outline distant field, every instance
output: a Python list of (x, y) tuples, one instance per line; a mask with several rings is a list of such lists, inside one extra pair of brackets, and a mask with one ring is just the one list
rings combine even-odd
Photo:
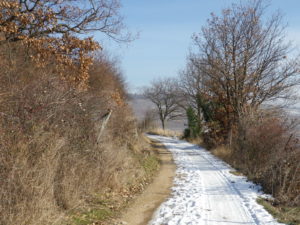
[[(139, 121), (143, 120), (145, 115), (147, 111), (152, 111), (156, 114), (157, 114), (156, 107), (150, 100), (144, 98), (143, 96), (139, 95), (130, 95), (130, 98), (129, 103), (133, 109), (135, 115)], [(185, 130), (186, 118), (182, 118), (182, 119), (170, 121), (167, 122), (166, 128), (170, 130), (177, 131), (181, 131)], [(296, 119), (300, 119), (300, 107), (290, 107), (285, 110), (290, 114), (291, 118)], [(161, 125), (158, 116), (155, 117), (155, 122), (157, 126), (157, 127), (161, 127)]]
[[(147, 111), (153, 111), (156, 115), (156, 108), (154, 104), (150, 101), (139, 95), (132, 95), (131, 94), (129, 103), (133, 109), (135, 115), (139, 121), (143, 120), (145, 115)], [(186, 121), (185, 118), (183, 118), (181, 119), (169, 121), (166, 124), (166, 128), (170, 130), (177, 131), (183, 131), (185, 128)], [(155, 122), (158, 127), (162, 127), (161, 126), (158, 116), (155, 117)]]

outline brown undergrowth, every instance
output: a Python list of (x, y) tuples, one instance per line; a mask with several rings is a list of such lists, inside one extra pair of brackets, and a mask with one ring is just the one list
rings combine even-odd
[(300, 206), (300, 149), (299, 145), (297, 121), (292, 120), (284, 115), (277, 112), (272, 112), (264, 111), (259, 114), (251, 116), (241, 121), (237, 137), (233, 141), (233, 147), (232, 158), (233, 164), (241, 170), (251, 179), (259, 183), (264, 187), (265, 191), (272, 194), (278, 203), (290, 206)]
[(297, 122), (287, 119), (284, 115), (272, 112), (265, 111), (244, 119), (240, 123), (237, 134), (233, 139), (232, 146), (225, 145), (219, 146), (211, 150), (213, 154), (219, 157), (232, 165), (255, 182), (259, 183), (264, 187), (265, 191), (273, 195), (278, 203), (292, 206), (300, 204), (300, 169), (299, 165), (300, 155), (299, 141), (297, 131)]
[(143, 192), (148, 185), (152, 180), (159, 168), (159, 160), (155, 150), (151, 141), (147, 138), (141, 136), (143, 144), (139, 146), (135, 146), (142, 150), (143, 154), (134, 154), (134, 156), (138, 161), (140, 166), (139, 170), (143, 172), (143, 175), (139, 176), (123, 185), (121, 189), (108, 188), (104, 189), (102, 193), (98, 193), (90, 198), (88, 202), (84, 206), (78, 209), (73, 210), (70, 212), (67, 220), (63, 221), (63, 224), (70, 225), (100, 224), (102, 225), (119, 224), (119, 217), (122, 212), (128, 208), (132, 204), (134, 199)]
[[(5, 225), (16, 224), (24, 225), (61, 224), (73, 213), (94, 211), (93, 205), (101, 201), (101, 207), (111, 207), (105, 196), (114, 193), (121, 193), (134, 192), (135, 184), (145, 177), (147, 169), (140, 165), (150, 159), (143, 149), (143, 144), (130, 108), (127, 106), (125, 86), (116, 64), (105, 56), (98, 57), (89, 72), (89, 90), (79, 90), (60, 77), (53, 68), (55, 61), (49, 61), (46, 67), (40, 67), (26, 55), (26, 50), (19, 44), (1, 46), (0, 97), (0, 170), (0, 223)], [(89, 214), (93, 220), (97, 221), (104, 213), (107, 217), (111, 212), (95, 211)], [(108, 111), (113, 112), (100, 138), (99, 132)], [(81, 224), (72, 219), (66, 224)]]
[(289, 224), (300, 224), (300, 219), (295, 215), (299, 212), (300, 200), (300, 153), (297, 121), (293, 120), (280, 112), (275, 111), (264, 110), (258, 113), (250, 115), (242, 120), (239, 126), (237, 134), (233, 139), (231, 148), (227, 145), (219, 146), (211, 150), (212, 153), (237, 169), (237, 173), (246, 175), (251, 180), (262, 185), (265, 192), (273, 195), (274, 199), (273, 201), (258, 200), (265, 208), (277, 218)]

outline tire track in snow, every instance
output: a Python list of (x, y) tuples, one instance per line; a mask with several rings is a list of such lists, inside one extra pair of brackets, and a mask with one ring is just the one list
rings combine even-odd
[(256, 203), (256, 198), (264, 194), (259, 192), (260, 187), (250, 182), (247, 182), (245, 177), (235, 176), (230, 173), (230, 166), (212, 156), (209, 152), (192, 144), (174, 139), (170, 138), (150, 135), (149, 137), (162, 142), (173, 154), (174, 160), (177, 166), (177, 175), (174, 181), (174, 186), (172, 189), (172, 196), (159, 207), (149, 225), (202, 225), (200, 224), (210, 225), (276, 225), (280, 224), (273, 219), (271, 215), (266, 212), (263, 207)]
[(219, 174), (217, 174), (223, 178), (218, 178), (221, 180), (225, 181), (225, 185), (238, 195), (242, 200), (240, 201), (244, 204), (241, 205), (245, 208), (244, 209), (248, 211), (251, 216), (253, 220), (254, 224), (259, 225), (260, 225), (260, 221), (259, 220), (255, 214), (249, 206), (248, 201), (243, 195), (235, 186), (231, 181), (218, 167), (214, 165), (215, 163), (208, 159), (209, 158), (203, 155), (205, 154), (201, 154), (201, 157), (207, 161), (209, 163), (217, 170)]

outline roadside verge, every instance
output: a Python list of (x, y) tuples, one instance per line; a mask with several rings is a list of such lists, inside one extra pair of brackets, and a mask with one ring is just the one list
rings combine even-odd
[(159, 172), (157, 174), (153, 179), (153, 181), (145, 190), (142, 194), (137, 197), (132, 204), (121, 216), (119, 224), (142, 225), (146, 225), (150, 221), (152, 216), (154, 212), (165, 199), (169, 196), (171, 192), (171, 188), (173, 184), (173, 179), (175, 175), (176, 166), (173, 161), (172, 155), (164, 146), (164, 145), (157, 141), (151, 140), (152, 149), (155, 151), (159, 158), (161, 163)]

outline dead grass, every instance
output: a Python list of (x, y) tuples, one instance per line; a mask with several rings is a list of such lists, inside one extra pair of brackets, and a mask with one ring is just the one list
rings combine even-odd
[(238, 136), (233, 139), (233, 150), (231, 160), (232, 165), (238, 168), (252, 180), (261, 184), (266, 192), (272, 194), (278, 203), (289, 206), (300, 206), (300, 175), (299, 171), (300, 167), (299, 161), (300, 155), (299, 141), (296, 135), (298, 130), (296, 121), (292, 121), (283, 114), (276, 112), (263, 111), (243, 119), (240, 123), (238, 132)]
[(182, 135), (182, 133), (178, 131), (167, 130), (167, 129), (164, 130), (160, 128), (156, 128), (149, 130), (147, 133), (155, 135), (158, 135), (170, 137), (181, 137)]
[[(263, 205), (266, 210), (276, 218), (279, 222), (284, 223), (290, 225), (300, 225), (300, 207), (292, 206), (281, 205), (277, 203), (264, 199), (260, 198), (256, 200), (259, 204)], [(234, 158), (236, 160), (232, 155), (232, 150), (228, 147), (223, 145), (221, 146), (214, 148), (216, 149), (211, 150), (212, 154), (213, 154), (219, 158), (232, 165), (239, 165), (239, 163), (235, 161), (234, 162)], [(238, 169), (239, 170), (234, 170), (229, 172), (237, 176), (244, 176), (244, 174)]]
[(193, 144), (203, 146), (205, 147), (205, 144), (202, 137), (196, 137), (192, 138), (186, 138), (187, 141)]
[[(235, 165), (235, 164), (232, 158), (232, 151), (228, 146), (224, 145), (220, 145), (210, 151), (212, 154), (224, 161), (233, 166)], [(236, 170), (229, 171), (234, 175), (239, 176), (244, 176), (244, 175), (237, 167)]]
[(244, 174), (242, 172), (234, 170), (228, 172), (230, 172), (230, 173), (236, 176), (244, 176)]
[(231, 161), (232, 151), (228, 146), (222, 145), (220, 146), (218, 146), (210, 151), (212, 152), (210, 153), (214, 154), (214, 155), (228, 163), (232, 162)]
[(261, 110), (255, 114), (250, 115), (241, 120), (237, 131), (233, 138), (231, 149), (225, 146), (220, 146), (212, 150), (213, 154), (222, 159), (245, 175), (251, 180), (262, 185), (266, 193), (272, 194), (278, 204), (289, 206), (299, 206), (300, 202), (300, 175), (299, 171), (300, 165), (299, 163), (300, 155), (299, 141), (297, 137), (298, 128), (297, 127), (297, 121), (293, 121), (282, 113), (278, 111)]
[[(109, 216), (109, 213), (103, 212), (101, 203), (98, 207), (93, 207), (95, 195), (105, 195), (108, 189), (110, 193), (119, 193), (123, 197), (143, 187), (134, 185), (144, 179), (146, 172), (144, 167), (151, 171), (154, 164), (154, 158), (145, 159), (144, 166), (135, 155), (144, 155), (137, 128), (130, 109), (125, 104), (119, 105), (112, 96), (112, 90), (121, 90), (117, 92), (122, 94), (123, 85), (116, 68), (112, 68), (113, 64), (100, 60), (91, 71), (92, 87), (87, 91), (78, 91), (64, 81), (60, 80), (59, 76), (51, 66), (44, 68), (38, 67), (22, 54), (22, 47), (10, 49), (1, 48), (0, 65), (1, 63), (0, 80), (0, 175), (2, 182), (0, 182), (0, 224), (36, 225), (61, 224), (73, 212), (85, 212), (84, 217), (97, 220), (104, 215)], [(108, 109), (113, 109), (111, 118), (100, 141), (97, 141), (101, 119)], [(9, 58), (4, 52), (9, 51)], [(122, 101), (126, 101), (124, 95)]]
[(117, 189), (113, 188), (107, 189), (103, 193), (99, 193), (91, 197), (87, 203), (86, 203), (84, 208), (77, 209), (72, 211), (69, 216), (69, 219), (63, 222), (64, 225), (76, 225), (99, 224), (113, 224), (120, 214), (133, 203), (133, 199), (141, 193), (151, 181), (158, 170), (160, 163), (158, 158), (156, 154), (156, 147), (153, 147), (152, 141), (142, 135), (141, 137), (142, 142), (144, 142), (143, 147), (141, 152), (133, 154), (134, 156), (140, 163), (140, 168), (134, 171), (137, 172), (138, 170), (140, 174), (136, 174), (132, 177), (135, 179), (129, 180), (127, 178), (127, 183), (123, 185), (121, 189)]
[(265, 199), (260, 198), (256, 200), (259, 204), (263, 205), (265, 209), (277, 219), (278, 219), (279, 222), (284, 223), (290, 225), (300, 225), (300, 207), (290, 207), (278, 205), (273, 205), (275, 204), (270, 201)]
[(262, 112), (254, 118), (247, 118), (240, 124), (238, 136), (234, 138), (232, 149), (225, 146), (220, 146), (212, 150), (212, 153), (237, 169), (233, 174), (238, 175), (242, 174), (246, 176), (251, 180), (262, 185), (265, 192), (272, 194), (274, 198), (273, 202), (262, 199), (258, 200), (267, 210), (282, 222), (294, 225), (299, 225), (299, 211), (300, 185), (299, 161), (300, 154), (298, 140), (295, 135), (295, 127), (296, 123), (285, 118), (283, 114), (277, 113)]

